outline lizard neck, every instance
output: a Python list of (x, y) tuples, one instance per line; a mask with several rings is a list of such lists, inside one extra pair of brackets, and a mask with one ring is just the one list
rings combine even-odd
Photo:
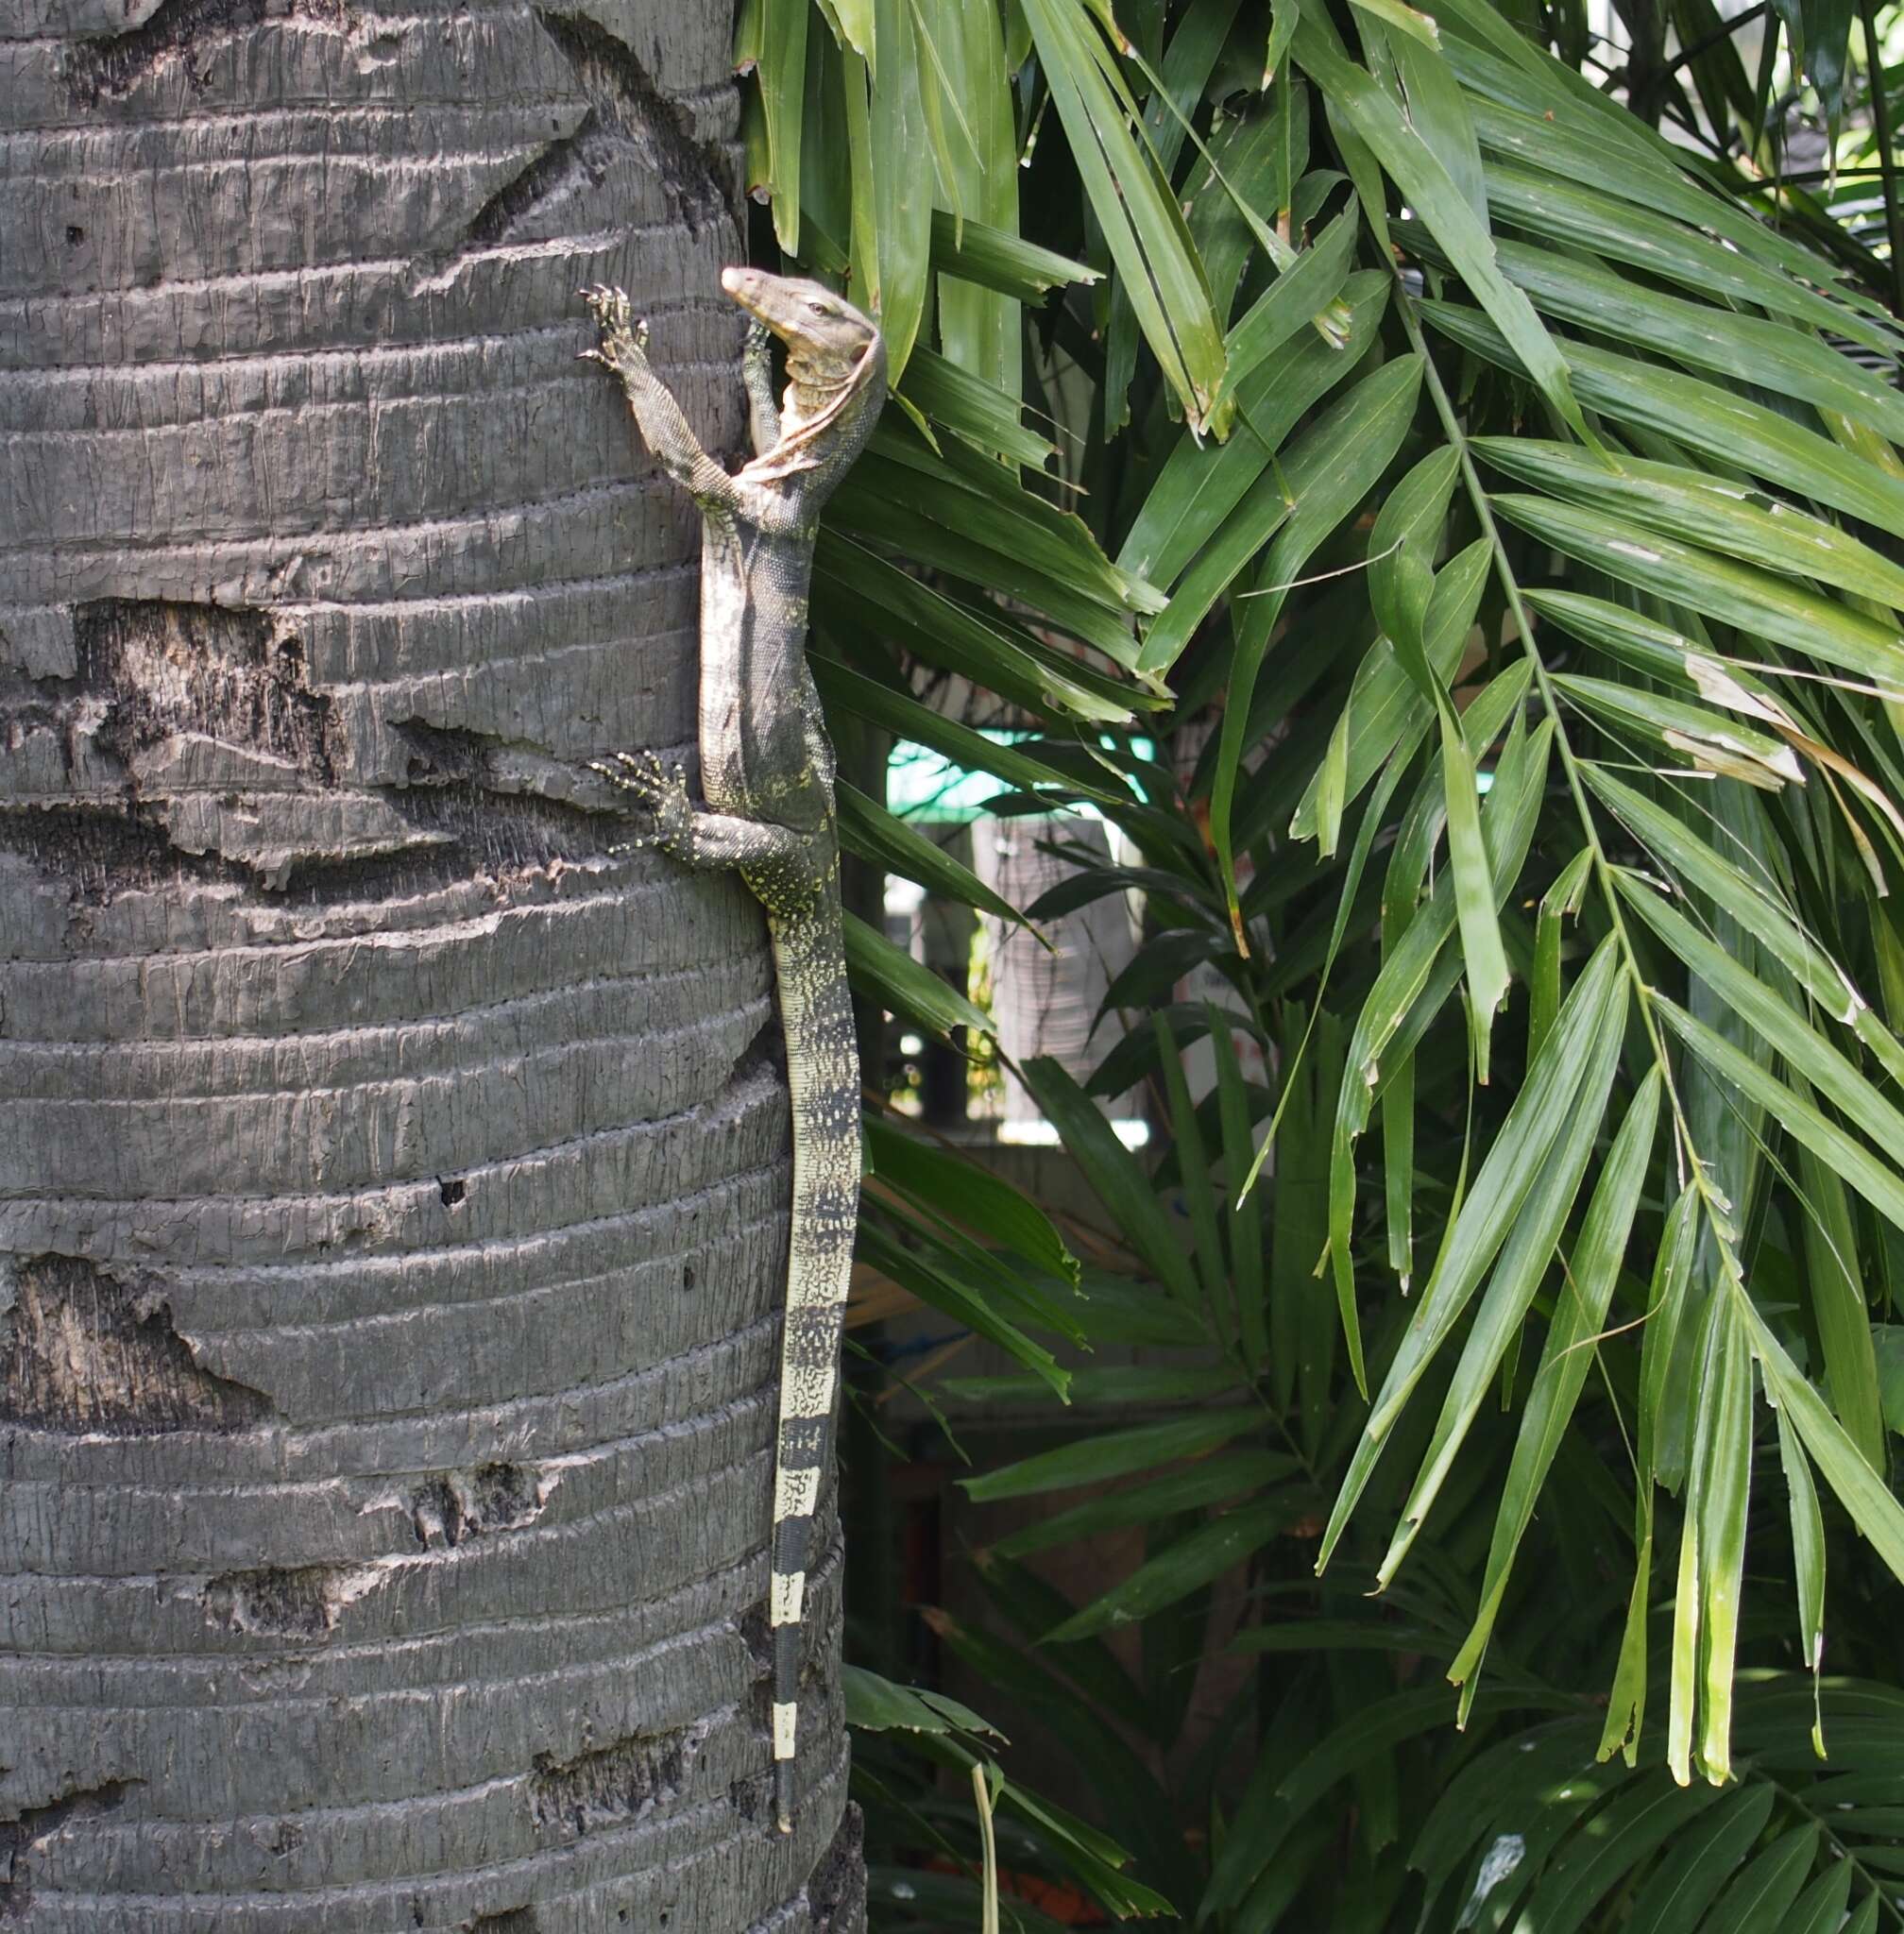
[(859, 361), (842, 381), (818, 380), (796, 354), (790, 361), (790, 381), (784, 395), (781, 433), (774, 447), (744, 467), (739, 475), (747, 482), (797, 493), (799, 521), (816, 518), (819, 507), (863, 448), (874, 428), (886, 394), (884, 341), (876, 336)]

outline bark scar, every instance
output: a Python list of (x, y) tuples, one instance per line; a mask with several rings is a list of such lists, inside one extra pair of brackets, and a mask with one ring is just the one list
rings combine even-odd
[(530, 1792), (536, 1826), (579, 1838), (598, 1828), (636, 1819), (676, 1797), (715, 1722), (710, 1716), (687, 1726), (657, 1734), (637, 1734), (559, 1763), (547, 1754), (536, 1757)]
[(197, 42), (209, 38), (223, 38), (263, 24), (266, 16), (265, 0), (164, 0), (142, 25), (122, 33), (86, 42), (69, 57), (65, 78), (76, 104), (95, 108), (103, 96), (123, 97), (144, 76), (175, 55), (182, 60), (187, 82), (195, 93), (204, 92), (209, 76), (197, 58)]
[(676, 216), (697, 236), (704, 227), (730, 224), (732, 200), (726, 161), (717, 147), (696, 139), (684, 109), (660, 91), (629, 46), (585, 13), (537, 8), (536, 18), (570, 63), (603, 135), (638, 146), (656, 176)]
[(377, 1565), (314, 1565), (298, 1568), (270, 1567), (222, 1574), (209, 1580), (199, 1598), (209, 1622), (236, 1634), (320, 1640), (333, 1633), (345, 1609), (386, 1582), (390, 1569)]
[(117, 1808), (141, 1780), (117, 1779), (69, 1791), (44, 1806), (23, 1809), (13, 1820), (0, 1822), (0, 1920), (21, 1920), (30, 1909), (33, 1892), (30, 1875), (30, 1856), (39, 1845), (72, 1824), (97, 1817)]
[(173, 1325), (171, 1309), (157, 1289), (120, 1280), (83, 1258), (45, 1254), (0, 1260), (0, 1420), (78, 1434), (133, 1435), (182, 1430), (240, 1431), (255, 1425), (272, 1411), (264, 1393), (203, 1369)]

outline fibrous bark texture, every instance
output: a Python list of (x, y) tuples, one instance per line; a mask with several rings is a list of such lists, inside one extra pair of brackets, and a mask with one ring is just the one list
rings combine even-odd
[(816, 1581), (796, 1834), (771, 1831), (764, 1609), (775, 1339), (785, 1246), (787, 1128), (760, 915), (740, 886), (612, 849), (623, 828), (494, 774), (693, 737), (696, 519), (642, 456), (611, 382), (586, 363), (581, 284), (621, 282), (653, 321), (652, 352), (712, 450), (740, 444), (739, 321), (716, 289), (738, 246), (727, 9), (665, 0), (0, 0), (0, 1926), (54, 1934), (406, 1934), (410, 1930), (848, 1933), (862, 1916), (835, 1673), (838, 1563)]

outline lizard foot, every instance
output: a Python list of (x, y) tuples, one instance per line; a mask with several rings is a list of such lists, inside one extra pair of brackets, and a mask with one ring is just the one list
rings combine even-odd
[(590, 768), (621, 790), (631, 794), (654, 819), (653, 837), (630, 843), (653, 846), (682, 858), (691, 856), (693, 810), (688, 794), (685, 768), (678, 763), (668, 769), (653, 751), (638, 754), (617, 753), (612, 759), (590, 761)]
[(600, 333), (600, 347), (580, 352), (583, 360), (596, 360), (612, 368), (636, 367), (645, 369), (649, 326), (646, 318), (634, 318), (626, 293), (619, 289), (596, 284), (580, 292), (590, 311)]
[(750, 377), (756, 375), (771, 385), (773, 332), (757, 318), (750, 321), (743, 350), (743, 367)]

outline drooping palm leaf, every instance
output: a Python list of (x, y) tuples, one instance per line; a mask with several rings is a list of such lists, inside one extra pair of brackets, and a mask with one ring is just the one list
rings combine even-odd
[[(1163, 1636), (1206, 1620), (1212, 1584), (1240, 1559), (1263, 1593), (1307, 1593), (1323, 1654), (1333, 1612), (1370, 1582), (1431, 1613), (1458, 1686), (1458, 1710), (1496, 1740), (1469, 1771), (1515, 1794), (1507, 1754), (1556, 1768), (1552, 1806), (1488, 1841), (1418, 1842), (1440, 1917), (1423, 1925), (1869, 1926), (1896, 1847), (1863, 1852), (1852, 1885), (1780, 1795), (1752, 1786), (1788, 1736), (1762, 1728), (1749, 1661), (1813, 1670), (1862, 1602), (1831, 1594), (1858, 1565), (1904, 1572), (1884, 1393), (1898, 1354), (1873, 1321), (1904, 1282), (1904, 947), (1889, 900), (1904, 874), (1904, 337), (1873, 291), (1889, 293), (1862, 243), (1839, 246), (1822, 205), (1749, 179), (1729, 148), (1769, 110), (1712, 8), (1668, 10), (1682, 52), (1650, 110), (1710, 151), (1672, 144), (1489, 4), (1137, 8), (1121, 25), (1088, 0), (981, 9), (980, 46), (948, 48), (940, 9), (913, 9), (910, 73), (933, 202), (927, 300), (876, 468), (841, 502), (815, 601), (827, 692), (1021, 787), (1092, 798), (1134, 851), (1050, 908), (1142, 891), (1155, 924), (1106, 1014), (1152, 1001), (1165, 1010), (1107, 1042), (1097, 1094), (1148, 1077), (1165, 1155), (1149, 1185), (1082, 1092), (1032, 1071), (1084, 1172), (1104, 1196), (1134, 1277), (1093, 1278), (1074, 1315), (1089, 1334), (1146, 1339), (1151, 1426), (1261, 1407), (1260, 1431), (1140, 1439), (1156, 1456), (1153, 1509), (1120, 1434), (1084, 1418), (1060, 1464), (1114, 1486), (1051, 1519), (1050, 1540), (1140, 1526), (1141, 1563), (1045, 1623), (1054, 1656), (1122, 1619)], [(1341, 1676), (1338, 1697), (1254, 1707), (1251, 1794), (1225, 1826), (1205, 1910), (1224, 1925), (1386, 1928), (1404, 1881), (1390, 1865), (1335, 1881), (1316, 1807), (1352, 1789), (1373, 1855), (1395, 1841), (1392, 1748), (1453, 1769), (1466, 1749), (1436, 1729), (1457, 1694)], [(802, 202), (808, 260), (885, 278), (917, 259), (910, 213), (881, 212), (869, 174)], [(932, 666), (999, 692), (1048, 736), (1031, 753), (960, 738), (910, 693), (904, 668)], [(884, 76), (844, 20), (811, 24), (804, 98), (814, 115), (838, 62), (876, 105)], [(1844, 11), (1781, 13), (1829, 98)], [(1037, 190), (979, 207), (989, 156), (1028, 157)], [(1823, 1702), (1825, 1743), (1862, 1751), (1859, 1701)], [(1551, 1560), (1592, 1579), (1551, 1612), (1529, 1582)], [(1557, 1684), (1609, 1709), (1524, 1730)], [(1164, 750), (1146, 765), (1098, 742), (1138, 719)], [(1060, 426), (1018, 415), (1017, 353)], [(1154, 1833), (1140, 1851), (1182, 1892), (1184, 1855)], [(1228, 1005), (1214, 1016), (1180, 984), (1214, 969)], [(1543, 1634), (1564, 1657), (1536, 1688), (1524, 1663)], [(945, 75), (986, 76), (984, 98), (944, 99)], [(1291, 1787), (1292, 1741), (1334, 1722)], [(1247, 1870), (1264, 1823), (1284, 1857)]]

